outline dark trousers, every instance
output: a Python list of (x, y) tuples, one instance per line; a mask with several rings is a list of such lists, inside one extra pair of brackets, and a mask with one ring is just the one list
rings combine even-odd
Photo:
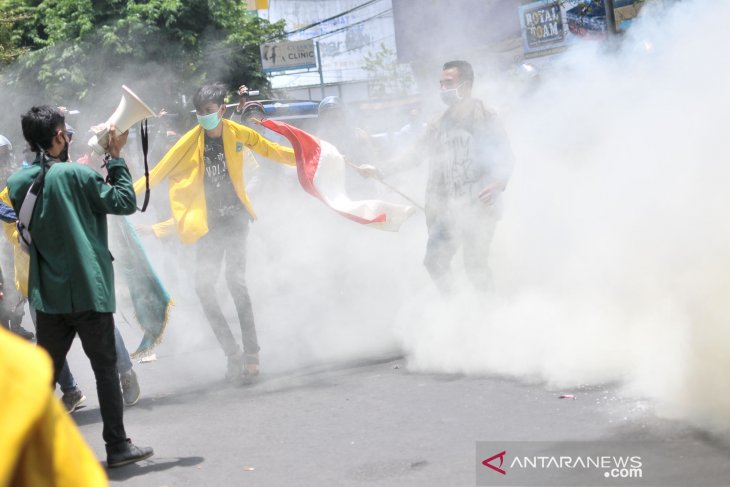
[(460, 247), (463, 252), (463, 257), (466, 273), (476, 289), (483, 292), (490, 292), (493, 288), (491, 273), (488, 262), (491, 243), (494, 235), (498, 217), (490, 207), (478, 204), (473, 207), (459, 211), (457, 216), (449, 218), (431, 218), (428, 222), (428, 240), (424, 264), (432, 278), (442, 293), (447, 294), (453, 291), (454, 283), (450, 264)]
[(49, 352), (52, 359), (54, 368), (53, 386), (57, 381), (66, 357), (74, 338), (78, 334), (84, 351), (90, 361), (96, 380), (98, 397), (103, 424), (103, 438), (107, 445), (112, 448), (126, 442), (126, 434), (123, 422), (123, 404), (117, 367), (117, 359), (115, 345), (114, 322), (112, 313), (101, 313), (92, 311), (64, 314), (48, 314), (37, 310), (37, 344)]
[(245, 280), (246, 260), (246, 243), (249, 227), (248, 215), (242, 214), (228, 220), (225, 225), (216, 225), (196, 243), (195, 289), (199, 298), (205, 315), (216, 337), (227, 356), (236, 355), (240, 350), (220, 307), (216, 285), (220, 273), (221, 263), (225, 262), (225, 277), (228, 288), (232, 296), (239, 320), (242, 334), (244, 353), (256, 354), (259, 350), (251, 301)]

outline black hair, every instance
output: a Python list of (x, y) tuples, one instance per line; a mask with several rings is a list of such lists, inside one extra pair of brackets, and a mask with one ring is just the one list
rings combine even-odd
[(31, 150), (36, 153), (50, 148), (52, 144), (52, 140), (55, 135), (57, 130), (65, 128), (65, 118), (61, 111), (52, 106), (46, 105), (33, 107), (21, 117), (21, 122), (23, 134), (25, 139), (28, 143)]
[(457, 69), (461, 80), (471, 82), (473, 85), (474, 77), (473, 68), (469, 62), (460, 60), (455, 60), (444, 63), (442, 70), (445, 70), (453, 68)]
[(193, 98), (193, 103), (196, 110), (201, 110), (208, 103), (213, 102), (219, 105), (224, 104), (227, 91), (225, 85), (218, 83), (214, 83), (212, 84), (207, 84), (200, 87), (196, 92)]

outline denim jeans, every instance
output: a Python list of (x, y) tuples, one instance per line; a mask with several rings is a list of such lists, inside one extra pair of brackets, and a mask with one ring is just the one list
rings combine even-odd
[(115, 348), (117, 356), (116, 364), (118, 373), (121, 374), (125, 373), (131, 370), (133, 366), (131, 361), (130, 356), (118, 327), (115, 324), (114, 328), (115, 342)]
[(451, 263), (460, 247), (463, 252), (463, 258), (466, 274), (476, 289), (483, 292), (491, 292), (493, 285), (489, 261), (490, 246), (495, 232), (498, 216), (491, 208), (484, 205), (476, 205), (458, 212), (458, 216), (433, 218), (427, 220), (428, 238), (424, 264), (434, 282), (442, 293), (448, 294), (453, 291), (454, 284)]
[(220, 307), (216, 285), (223, 261), (225, 263), (225, 279), (236, 309), (241, 329), (244, 353), (256, 354), (259, 350), (251, 301), (245, 280), (246, 260), (246, 243), (249, 227), (248, 216), (244, 214), (228, 219), (225, 225), (220, 224), (214, 227), (196, 243), (195, 289), (206, 317), (225, 354), (231, 356), (241, 352)]
[(125, 443), (127, 438), (123, 422), (123, 402), (118, 373), (113, 314), (91, 311), (63, 314), (47, 314), (37, 310), (37, 343), (50, 354), (54, 368), (53, 385), (57, 381), (74, 338), (78, 334), (85, 353), (89, 359), (96, 379), (98, 399), (103, 423), (103, 439), (111, 449)]

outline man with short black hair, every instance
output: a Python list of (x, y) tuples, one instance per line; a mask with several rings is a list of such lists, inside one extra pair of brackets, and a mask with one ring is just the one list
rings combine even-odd
[(31, 237), (28, 288), (29, 303), (37, 312), (37, 343), (48, 351), (53, 361), (55, 383), (74, 337), (78, 334), (95, 375), (109, 467), (117, 467), (148, 458), (153, 454), (152, 448), (138, 448), (127, 438), (123, 422), (123, 404), (117, 371), (113, 314), (115, 307), (113, 260), (107, 244), (107, 214), (128, 215), (136, 212), (136, 200), (129, 171), (119, 153), (127, 140), (127, 133), (117, 136), (114, 126), (109, 131), (107, 181), (93, 169), (80, 164), (66, 164), (70, 139), (63, 115), (56, 107), (36, 106), (22, 116), (23, 135), (36, 156), (32, 165), (17, 172), (8, 179), (9, 196), (16, 213), (20, 215), (31, 186), (39, 175), (44, 179), (34, 205), (28, 227)]
[[(245, 278), (246, 262), (246, 241), (251, 221), (256, 217), (246, 189), (244, 163), (249, 149), (264, 157), (280, 163), (292, 166), (296, 165), (293, 150), (268, 141), (253, 129), (223, 118), (226, 111), (225, 99), (226, 89), (221, 83), (203, 85), (193, 96), (198, 125), (186, 133), (168, 152), (149, 174), (150, 188), (169, 178), (169, 197), (177, 234), (183, 243), (195, 245), (195, 289), (206, 317), (227, 358), (226, 381), (248, 381), (259, 374), (259, 348), (252, 306)], [(242, 334), (243, 352), (239, 346), (220, 307), (216, 284), (222, 262), (225, 262), (225, 278), (236, 309)], [(146, 180), (142, 178), (135, 182), (135, 190), (142, 192)]]
[[(424, 265), (440, 290), (447, 295), (454, 287), (451, 263), (458, 250), (462, 249), (466, 273), (476, 289), (483, 292), (492, 290), (493, 286), (488, 260), (490, 248), (496, 226), (502, 212), (502, 196), (512, 172), (513, 158), (508, 138), (496, 115), (485, 107), (481, 100), (472, 97), (474, 71), (467, 61), (455, 60), (444, 63), (440, 78), (440, 97), (448, 107), (444, 113), (429, 125), (414, 151), (390, 168), (390, 173), (429, 160), (429, 168), (425, 208), (428, 236)], [(383, 174), (373, 166), (363, 165), (358, 170), (364, 176), (379, 177)]]
[(512, 173), (513, 157), (507, 136), (495, 113), (487, 109), (481, 100), (472, 97), (474, 74), (471, 64), (460, 59), (443, 64), (440, 80), (440, 98), (449, 107), (427, 130), (425, 137), (429, 142), (430, 171), (426, 194), (426, 205), (428, 240), (424, 264), (436, 283), (444, 293), (453, 289), (451, 262), (458, 250), (462, 249), (466, 273), (477, 290), (488, 291), (494, 288), (488, 261), (495, 229), (502, 212), (502, 194)]

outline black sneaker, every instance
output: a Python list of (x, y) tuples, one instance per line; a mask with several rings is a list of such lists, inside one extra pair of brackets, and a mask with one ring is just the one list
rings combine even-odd
[(64, 393), (62, 397), (62, 401), (68, 413), (72, 413), (79, 408), (83, 407), (82, 403), (86, 401), (86, 397), (78, 387), (72, 390)]
[(140, 387), (137, 378), (136, 374), (132, 368), (127, 372), (120, 374), (120, 379), (124, 404), (127, 406), (134, 406), (139, 400), (141, 393)]
[(107, 453), (107, 464), (108, 468), (114, 468), (137, 462), (151, 457), (154, 453), (152, 447), (138, 447), (132, 443), (128, 438), (126, 442), (114, 448), (106, 447)]
[(244, 370), (244, 355), (240, 351), (233, 355), (228, 356), (226, 376), (225, 374), (225, 380), (229, 382), (233, 382), (239, 380), (243, 374)]

